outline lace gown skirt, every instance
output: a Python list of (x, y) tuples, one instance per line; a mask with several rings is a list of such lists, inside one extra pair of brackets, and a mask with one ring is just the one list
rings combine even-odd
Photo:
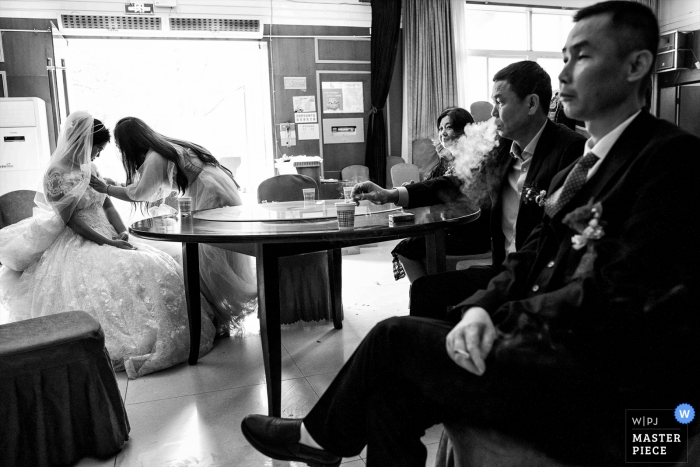
[[(257, 309), (257, 283), (253, 260), (249, 256), (208, 245), (199, 245), (200, 269), (202, 292), (212, 304), (219, 322), (223, 325), (238, 321)], [(242, 203), (236, 187), (231, 178), (219, 168), (206, 165), (197, 178), (188, 188), (188, 195), (192, 197), (193, 210), (209, 209), (227, 206), (236, 206)]]
[[(66, 227), (49, 249), (21, 274), (4, 267), (0, 269), (0, 302), (9, 310), (10, 322), (73, 310), (87, 311), (100, 322), (105, 334), (106, 345), (116, 369), (124, 368), (129, 378), (135, 378), (187, 360), (189, 351), (189, 328), (181, 268), (173, 258), (159, 250), (130, 239), (138, 250), (125, 250), (106, 245), (99, 245), (85, 238)], [(116, 234), (101, 208), (104, 197), (89, 189), (75, 213), (96, 231), (109, 238)], [(203, 303), (200, 357), (211, 349), (215, 331), (211, 320), (212, 314), (209, 307)]]

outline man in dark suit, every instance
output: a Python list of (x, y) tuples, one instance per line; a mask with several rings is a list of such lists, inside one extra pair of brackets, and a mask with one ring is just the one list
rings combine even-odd
[[(540, 192), (547, 189), (554, 175), (580, 157), (585, 141), (584, 137), (562, 125), (555, 124), (547, 118), (552, 92), (551, 79), (544, 69), (534, 61), (520, 61), (507, 66), (495, 74), (492, 96), (494, 107), (492, 112), (500, 139), (499, 147), (488, 158), (483, 165), (476, 185), (486, 193), (475, 194), (482, 197), (490, 207), (481, 211), (489, 225), (492, 249), (492, 265), (483, 267), (475, 266), (465, 270), (420, 277), (412, 283), (411, 291), (410, 314), (414, 316), (444, 318), (446, 308), (456, 304), (488, 285), (489, 280), (499, 272), (507, 254), (518, 250), (543, 216), (543, 207), (534, 199)], [(433, 205), (457, 200), (461, 194), (461, 180), (455, 176), (446, 176), (389, 190), (385, 190), (371, 182), (360, 183), (353, 189), (356, 199), (367, 199), (376, 203), (392, 202), (410, 208)], [(484, 235), (483, 229), (475, 224), (473, 235)]]
[(508, 256), (504, 270), (483, 289), (463, 302), (461, 319), (456, 325), (440, 320), (411, 317), (393, 318), (380, 323), (369, 333), (303, 422), (254, 415), (243, 420), (243, 432), (254, 446), (269, 456), (337, 465), (341, 456), (357, 455), (367, 444), (368, 465), (424, 465), (426, 452), (419, 438), (431, 424), (460, 421), (499, 429), (531, 442), (553, 456), (594, 465), (624, 464), (624, 409), (647, 408), (672, 408), (683, 402), (697, 407), (698, 382), (692, 364), (700, 356), (695, 336), (700, 326), (697, 305), (700, 212), (687, 204), (695, 199), (697, 176), (700, 171), (700, 140), (642, 110), (658, 43), (658, 24), (650, 9), (635, 2), (607, 1), (579, 10), (564, 49), (565, 65), (560, 77), (562, 101), (569, 116), (584, 121), (591, 136), (580, 160), (556, 176), (548, 191), (545, 217), (520, 250)]

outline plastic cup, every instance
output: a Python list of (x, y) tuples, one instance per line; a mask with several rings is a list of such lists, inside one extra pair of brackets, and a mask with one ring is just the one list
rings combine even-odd
[(338, 226), (340, 230), (350, 229), (354, 228), (355, 213), (356, 203), (351, 203), (341, 202), (339, 203), (335, 203), (337, 214), (338, 222)]
[(308, 188), (303, 190), (304, 204), (304, 208), (305, 207), (313, 206), (315, 203), (315, 191), (317, 191), (313, 188)]
[(352, 193), (354, 186), (355, 185), (350, 185), (352, 186), (344, 186), (343, 188), (343, 192), (344, 198), (346, 203), (350, 203), (352, 200)]
[(179, 197), (178, 200), (178, 208), (181, 216), (189, 216), (192, 210), (191, 198), (189, 197)]

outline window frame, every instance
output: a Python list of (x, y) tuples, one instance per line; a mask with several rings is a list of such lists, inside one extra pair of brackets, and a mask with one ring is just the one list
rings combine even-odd
[[(562, 51), (553, 51), (533, 50), (533, 37), (532, 30), (533, 14), (543, 14), (557, 16), (571, 16), (579, 8), (570, 8), (566, 7), (558, 8), (530, 7), (526, 6), (484, 5), (475, 5), (465, 4), (464, 17), (465, 25), (468, 20), (469, 13), (473, 11), (494, 12), (512, 12), (525, 13), (524, 18), (526, 22), (526, 39), (525, 49), (477, 49), (469, 48), (469, 44), (464, 39), (464, 46), (463, 50), (465, 61), (469, 61), (469, 57), (484, 57), (488, 60), (490, 58), (503, 58), (524, 57), (521, 59), (536, 61), (541, 58), (546, 59), (562, 59)], [(558, 89), (558, 81), (557, 76), (551, 76), (553, 90)], [(487, 91), (492, 89), (491, 77), (487, 77)], [(491, 98), (489, 94), (486, 100), (490, 102)]]

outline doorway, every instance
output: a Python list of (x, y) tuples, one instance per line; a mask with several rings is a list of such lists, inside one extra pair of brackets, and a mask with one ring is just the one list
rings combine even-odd
[[(112, 130), (119, 119), (128, 116), (137, 116), (163, 135), (194, 142), (208, 149), (221, 163), (232, 171), (243, 192), (254, 193), (259, 182), (274, 174), (271, 130), (268, 52), (266, 43), (255, 41), (211, 40), (68, 38), (57, 36), (55, 40), (57, 54), (65, 55), (69, 110), (85, 110), (101, 120)], [(102, 175), (121, 181), (126, 180), (118, 151), (113, 141), (95, 162)], [(126, 203), (119, 203), (124, 220), (133, 221)], [(58, 63), (62, 57), (55, 56)]]

